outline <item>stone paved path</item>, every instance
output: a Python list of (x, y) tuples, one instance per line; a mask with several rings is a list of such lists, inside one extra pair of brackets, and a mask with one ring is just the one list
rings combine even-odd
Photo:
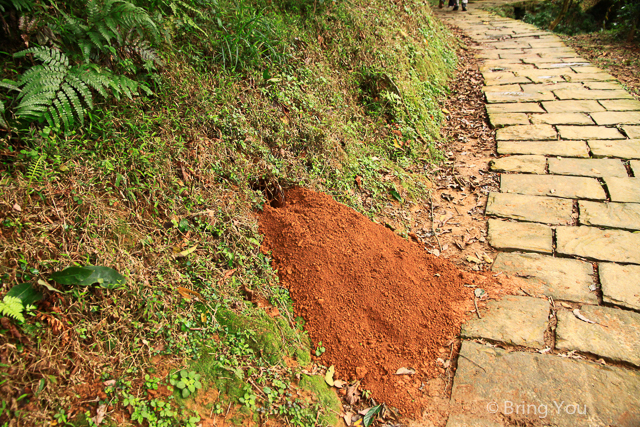
[(591, 426), (640, 426), (640, 231), (640, 104), (610, 75), (585, 61), (553, 34), (524, 23), (488, 13), (480, 8), (500, 1), (470, 3), (468, 12), (437, 11), (440, 18), (457, 26), (478, 43), (477, 56), (484, 60), (481, 68), (489, 118), (496, 131), (498, 158), (489, 166), (501, 175), (500, 193), (490, 194), (486, 208), (489, 243), (500, 251), (492, 270), (520, 277), (525, 296), (516, 296), (489, 303), (481, 318), (469, 321), (462, 329), (463, 342), (452, 392), (452, 413), (446, 427), (526, 425)]

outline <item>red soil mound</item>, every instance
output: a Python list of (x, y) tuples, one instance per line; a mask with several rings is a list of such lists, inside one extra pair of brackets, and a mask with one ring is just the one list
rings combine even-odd
[[(305, 318), (305, 326), (314, 345), (321, 341), (326, 350), (320, 361), (326, 365), (336, 365), (336, 378), (360, 378), (364, 388), (370, 390), (374, 398), (397, 408), (409, 416), (425, 406), (427, 397), (421, 390), (421, 383), (439, 374), (435, 359), (449, 355), (441, 354), (452, 338), (459, 335), (461, 323), (466, 319), (465, 311), (473, 310), (473, 289), (463, 287), (475, 277), (458, 269), (448, 261), (429, 255), (418, 245), (401, 238), (383, 226), (374, 223), (354, 210), (336, 202), (330, 196), (297, 188), (287, 192), (285, 206), (276, 209), (266, 205), (260, 217), (260, 229), (265, 235), (262, 251), (272, 251), (274, 267), (293, 298), (296, 315)], [(400, 367), (411, 367), (417, 371), (414, 376), (394, 375)]]

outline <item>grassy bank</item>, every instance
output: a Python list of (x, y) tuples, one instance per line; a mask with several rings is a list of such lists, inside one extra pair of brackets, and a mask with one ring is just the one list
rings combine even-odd
[[(19, 2), (1, 2), (7, 12), (4, 39), (10, 47), (2, 56), (3, 133), (0, 142), (0, 275), (3, 295), (24, 282), (33, 298), (17, 308), (5, 296), (0, 340), (1, 426), (16, 418), (18, 425), (121, 425), (146, 423), (150, 426), (194, 425), (216, 416), (241, 423), (275, 418), (296, 425), (330, 424), (335, 417), (328, 399), (315, 385), (305, 392), (297, 382), (317, 344), (308, 342), (300, 319), (293, 319), (291, 300), (259, 247), (261, 239), (253, 212), (264, 204), (278, 201), (282, 187), (299, 185), (326, 192), (367, 215), (377, 215), (390, 200), (425, 197), (428, 185), (423, 166), (440, 159), (435, 144), (442, 115), (437, 101), (446, 94), (446, 82), (456, 65), (448, 32), (432, 18), (428, 4), (413, 1), (259, 2), (140, 2), (158, 33), (133, 54), (110, 40), (85, 57), (83, 47), (64, 43), (75, 38), (72, 27), (55, 26), (75, 13), (77, 22), (93, 22), (82, 3), (42, 3), (30, 10), (19, 9)], [(18, 53), (37, 45), (66, 53), (72, 66), (89, 73), (89, 66), (130, 79), (130, 99), (122, 85), (101, 94), (94, 86), (91, 103), (70, 99), (70, 114), (62, 104), (48, 116), (26, 110), (27, 70), (45, 61), (36, 52)], [(85, 287), (50, 276), (70, 266), (109, 266), (123, 275), (127, 282), (111, 286), (103, 280)], [(104, 8), (114, 2), (88, 2), (88, 12), (96, 5)], [(153, 29), (147, 22), (139, 33)]]

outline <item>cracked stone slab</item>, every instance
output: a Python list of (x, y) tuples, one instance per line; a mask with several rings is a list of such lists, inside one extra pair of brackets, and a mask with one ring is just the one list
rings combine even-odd
[(600, 140), (607, 139), (624, 139), (625, 137), (618, 129), (599, 126), (566, 126), (560, 125), (557, 126), (560, 137), (564, 139), (574, 140), (587, 139), (591, 138)]
[(497, 152), (502, 155), (513, 154), (536, 155), (547, 155), (585, 158), (589, 157), (589, 149), (585, 141), (577, 141), (497, 141)]
[(559, 258), (533, 253), (520, 253), (514, 252), (510, 253), (500, 252), (497, 256), (492, 267), (492, 271), (497, 272), (501, 271), (513, 276), (518, 276), (518, 280), (527, 284), (520, 286), (531, 294), (550, 296), (557, 300), (564, 300), (594, 304), (598, 302), (595, 292), (590, 290), (591, 286), (595, 286), (593, 275), (594, 271), (591, 263), (568, 258)]
[[(552, 425), (560, 427), (599, 426), (635, 427), (640, 425), (640, 413), (634, 409), (640, 407), (640, 372), (611, 366), (603, 366), (586, 361), (577, 361), (557, 356), (526, 352), (509, 351), (468, 341), (463, 341), (452, 391), (451, 402), (454, 410), (460, 408), (469, 416), (487, 417), (489, 411), (495, 411), (498, 415), (522, 425)], [(515, 415), (515, 404), (526, 404), (530, 411), (521, 410), (521, 415)], [(542, 413), (546, 413), (545, 418), (541, 420)], [(584, 379), (577, 386), (578, 379)], [(476, 423), (467, 425), (475, 427)], [(541, 411), (533, 411), (533, 407)]]
[(562, 75), (574, 73), (570, 67), (565, 67), (563, 68), (557, 68), (552, 70), (546, 69), (521, 70), (514, 74), (518, 76), (522, 76), (534, 79), (548, 80), (554, 78), (562, 81)]
[(572, 221), (573, 200), (548, 197), (543, 197), (517, 194), (497, 193), (491, 192), (488, 196), (487, 205), (485, 214), (506, 218), (515, 219), (522, 221), (546, 223), (549, 224), (566, 224)]
[(608, 189), (612, 201), (617, 202), (621, 202), (640, 203), (640, 178), (632, 178), (628, 177), (624, 178), (605, 177), (605, 183)]
[(497, 130), (496, 135), (496, 140), (504, 141), (505, 140), (552, 140), (557, 139), (557, 134), (553, 126), (549, 125), (537, 124), (539, 125), (523, 125), (511, 126)]
[(622, 128), (627, 135), (628, 137), (633, 139), (636, 138), (640, 139), (640, 126), (623, 126)]
[(636, 160), (633, 160), (629, 162), (629, 164), (634, 176), (636, 177), (640, 177), (640, 161)]
[(486, 93), (489, 92), (521, 92), (522, 88), (517, 84), (511, 84), (507, 85), (503, 85), (483, 86), (482, 91)]
[(640, 204), (607, 202), (602, 203), (587, 201), (579, 201), (579, 220), (580, 224), (585, 225), (633, 230), (640, 230)]
[(640, 111), (634, 111), (620, 112), (609, 111), (605, 112), (595, 112), (591, 114), (591, 116), (597, 125), (603, 126), (604, 125), (629, 124), (640, 124)]
[(627, 171), (621, 160), (611, 159), (586, 159), (564, 158), (549, 158), (549, 173), (551, 174), (596, 177), (612, 176), (613, 177), (628, 177)]
[(548, 320), (550, 309), (549, 301), (543, 299), (521, 296), (505, 296), (499, 300), (492, 300), (487, 303), (486, 310), (482, 311), (481, 318), (474, 317), (462, 325), (461, 334), (462, 338), (482, 338), (514, 345), (537, 348), (545, 347), (544, 334), (548, 326)]
[(553, 249), (552, 244), (552, 229), (546, 225), (533, 223), (511, 222), (502, 221), (495, 219), (488, 219), (488, 240), (490, 245), (497, 249), (520, 250), (545, 253), (552, 253)]
[(594, 123), (589, 116), (583, 113), (551, 113), (549, 114), (539, 114), (531, 115), (531, 122), (534, 124), (545, 124), (556, 125), (560, 124), (565, 125), (593, 125)]
[(605, 302), (615, 304), (635, 310), (640, 310), (640, 266), (628, 265), (623, 265), (611, 263), (599, 263), (598, 268), (600, 280), (602, 286), (603, 300)]
[(610, 81), (602, 82), (594, 81), (592, 82), (584, 82), (584, 86), (590, 89), (597, 90), (623, 90), (623, 88), (620, 84), (616, 82)]
[(595, 157), (616, 157), (624, 159), (640, 159), (640, 139), (631, 139), (629, 140), (589, 140), (588, 144), (592, 152)]
[(486, 80), (499, 80), (505, 78), (510, 78), (515, 76), (513, 72), (505, 71), (500, 71), (502, 72), (496, 71), (497, 72), (488, 71), (484, 71), (486, 72), (482, 72), (483, 78)]
[(487, 86), (496, 86), (516, 84), (526, 84), (532, 82), (528, 78), (520, 76), (516, 77), (517, 76), (504, 76), (500, 78), (493, 78), (493, 76), (487, 74), (484, 84)]
[(486, 104), (487, 114), (512, 113), (544, 113), (544, 111), (538, 104), (534, 103), (509, 103), (505, 104)]
[(527, 114), (523, 113), (501, 113), (499, 114), (489, 114), (489, 119), (491, 124), (494, 128), (498, 128), (510, 125), (526, 125), (530, 124)]
[(640, 234), (627, 231), (611, 229), (603, 230), (594, 227), (584, 226), (573, 227), (571, 226), (556, 226), (557, 254), (576, 256), (603, 261), (607, 261), (627, 263), (640, 264)]
[(542, 103), (543, 108), (549, 113), (562, 113), (581, 112), (585, 113), (594, 112), (605, 111), (604, 107), (596, 101), (590, 100), (586, 100), (584, 101), (551, 101)]
[(603, 72), (603, 70), (597, 67), (593, 66), (588, 66), (572, 67), (574, 66), (570, 67), (577, 73), (599, 73)]
[(490, 169), (499, 172), (514, 172), (529, 173), (544, 174), (546, 169), (546, 164), (547, 160), (546, 157), (537, 155), (518, 155), (514, 156), (509, 156), (495, 159), (490, 162)]
[(587, 323), (575, 317), (573, 313), (567, 310), (562, 310), (557, 313), (558, 321), (556, 331), (556, 348), (563, 350), (574, 350), (605, 357), (611, 360), (627, 362), (640, 367), (640, 314), (629, 311), (606, 307), (585, 305), (580, 308), (581, 315), (596, 323)]
[(582, 87), (582, 84), (576, 83), (560, 82), (562, 83), (541, 83), (533, 84), (535, 83), (521, 85), (523, 91), (527, 92), (532, 91), (538, 91), (542, 90), (547, 91), (551, 91), (561, 89), (576, 89)]
[(612, 81), (616, 80), (615, 77), (610, 74), (606, 73), (571, 73), (564, 75), (564, 76), (567, 81), (577, 81), (581, 82), (594, 81)]
[(534, 102), (547, 101), (555, 99), (553, 93), (549, 91), (528, 92), (514, 91), (492, 91), (484, 93), (488, 103), (500, 103), (523, 102)]
[(633, 96), (624, 90), (591, 90), (587, 89), (577, 90), (566, 89), (564, 90), (557, 90), (553, 93), (561, 100), (589, 100), (612, 99), (634, 99)]
[(598, 181), (594, 178), (552, 175), (516, 174), (502, 174), (500, 188), (503, 193), (512, 193), (525, 194), (537, 196), (545, 196), (571, 198), (603, 200), (606, 198), (606, 194)]
[(600, 100), (599, 103), (605, 108), (610, 111), (640, 111), (640, 101), (634, 100)]

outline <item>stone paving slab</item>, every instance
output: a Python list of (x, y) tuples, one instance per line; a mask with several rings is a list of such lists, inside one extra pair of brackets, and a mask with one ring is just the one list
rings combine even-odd
[(599, 263), (598, 268), (604, 302), (618, 305), (636, 310), (640, 310), (640, 266), (628, 265), (623, 265), (611, 263)]
[(547, 160), (546, 157), (537, 155), (516, 155), (514, 156), (508, 156), (493, 160), (490, 163), (490, 169), (497, 172), (514, 172), (527, 173), (544, 174), (546, 169)]
[(625, 137), (618, 129), (599, 126), (570, 126), (560, 125), (556, 127), (561, 138), (575, 140), (592, 138), (601, 140), (608, 139), (624, 139)]
[(631, 160), (629, 163), (631, 169), (633, 173), (634, 177), (640, 177), (640, 161), (638, 160)]
[[(589, 157), (589, 150), (586, 142), (582, 141), (497, 141), (497, 152), (502, 155), (513, 154), (538, 155), (549, 155), (556, 156), (577, 157), (584, 158)], [(640, 154), (640, 144), (638, 148)]]
[(511, 222), (502, 221), (495, 219), (488, 219), (488, 240), (490, 245), (497, 249), (518, 250), (546, 253), (552, 253), (553, 249), (552, 234), (552, 229), (546, 225), (533, 223)]
[(630, 203), (618, 203), (606, 202), (602, 203), (587, 201), (579, 201), (579, 222), (583, 225), (589, 225), (603, 227), (627, 229), (628, 230), (640, 230), (640, 204)]
[(591, 291), (591, 286), (595, 287), (595, 283), (593, 278), (594, 270), (591, 263), (568, 258), (558, 258), (534, 253), (500, 252), (497, 256), (492, 267), (492, 271), (497, 272), (501, 271), (513, 276), (518, 276), (520, 281), (524, 281), (527, 286), (520, 286), (532, 295), (543, 295), (550, 296), (557, 300), (563, 300), (593, 304), (597, 304), (598, 300), (595, 292)]
[(569, 175), (593, 177), (602, 177), (606, 176), (619, 177), (628, 177), (627, 171), (621, 160), (611, 159), (585, 159), (563, 158), (549, 158), (549, 174)]
[(594, 81), (616, 81), (615, 77), (610, 74), (606, 73), (569, 73), (562, 76), (568, 81), (577, 81), (581, 82)]
[(557, 254), (582, 257), (596, 260), (626, 263), (640, 264), (640, 234), (621, 230), (612, 230), (614, 229), (602, 230), (594, 227), (584, 226), (573, 227), (571, 226), (556, 226)]
[(486, 106), (488, 114), (513, 113), (543, 113), (545, 112), (538, 104), (534, 103), (507, 103), (505, 104), (487, 104)]
[(560, 124), (565, 125), (593, 125), (594, 123), (592, 119), (587, 115), (583, 113), (552, 113), (548, 114), (537, 114), (531, 115), (531, 122), (534, 124), (545, 124), (556, 125)]
[(640, 139), (640, 126), (623, 126), (622, 128), (629, 138), (636, 139)]
[(526, 102), (534, 102), (547, 101), (555, 99), (554, 94), (550, 91), (529, 92), (507, 91), (492, 91), (484, 93), (488, 103)]
[(640, 203), (640, 178), (631, 178), (629, 177), (625, 178), (605, 177), (605, 183), (608, 189), (612, 201), (617, 202), (621, 202)]
[(497, 114), (489, 114), (489, 119), (492, 126), (496, 128), (512, 125), (519, 125), (530, 124), (527, 114), (523, 113), (501, 113)]
[(632, 100), (600, 100), (599, 103), (609, 111), (640, 111), (640, 101)]
[(521, 125), (511, 126), (497, 130), (496, 135), (496, 140), (500, 141), (511, 140), (553, 140), (557, 139), (557, 134), (555, 129), (550, 125), (539, 124), (537, 125)]
[(596, 323), (588, 323), (576, 318), (572, 312), (567, 310), (560, 310), (557, 314), (558, 321), (556, 331), (556, 347), (561, 350), (574, 350), (601, 356), (616, 361), (624, 361), (640, 367), (640, 314), (629, 311), (606, 307), (601, 307), (589, 305), (585, 305), (580, 308), (581, 315)]
[(623, 90), (591, 90), (587, 89), (577, 90), (569, 90), (557, 90), (553, 93), (561, 100), (589, 100), (612, 99), (633, 99), (633, 96)]
[(481, 90), (486, 93), (491, 92), (521, 92), (522, 90), (521, 86), (518, 84), (510, 84), (506, 85), (502, 85), (484, 86)]
[(544, 334), (548, 326), (548, 321), (550, 310), (550, 305), (548, 301), (543, 299), (521, 296), (505, 296), (501, 299), (489, 301), (486, 307), (481, 313), (481, 318), (474, 317), (462, 325), (461, 334), (462, 338), (482, 338), (514, 345), (536, 348), (541, 348), (545, 347)]
[(521, 84), (531, 83), (531, 80), (525, 77), (508, 76), (504, 76), (501, 78), (494, 78), (490, 74), (490, 78), (486, 78), (484, 82), (486, 86), (500, 85)]
[(531, 222), (537, 222), (549, 224), (569, 224), (572, 220), (573, 200), (556, 198), (504, 193), (489, 193), (486, 207), (485, 214), (495, 216)]
[(562, 113), (581, 112), (585, 113), (605, 111), (604, 107), (594, 100), (584, 100), (580, 101), (557, 101), (543, 102), (542, 105), (546, 112), (551, 113)]
[[(468, 415), (476, 415), (482, 418), (489, 416), (488, 412), (495, 412), (510, 421), (510, 425), (528, 425), (532, 426), (549, 425), (561, 427), (595, 426), (637, 427), (640, 423), (640, 413), (634, 409), (640, 407), (640, 372), (609, 366), (602, 366), (585, 361), (577, 361), (552, 355), (545, 355), (536, 353), (508, 351), (468, 341), (463, 341), (452, 391), (451, 401), (454, 407), (459, 407)], [(521, 415), (516, 414), (515, 404), (526, 405), (521, 407)], [(467, 427), (476, 427), (475, 423)]]
[(591, 116), (597, 125), (603, 126), (604, 125), (629, 124), (640, 124), (640, 111), (614, 112), (597, 112), (591, 113)]
[(589, 89), (600, 90), (623, 90), (623, 87), (619, 83), (611, 81), (601, 82), (596, 81), (592, 82), (584, 82), (583, 85)]
[(594, 178), (552, 175), (516, 174), (503, 174), (501, 177), (501, 183), (500, 188), (503, 193), (512, 193), (525, 194), (537, 196), (544, 196), (585, 199), (602, 200), (606, 199), (606, 194), (598, 181)]
[(487, 80), (497, 80), (508, 79), (516, 76), (513, 72), (503, 71), (505, 72), (497, 72), (488, 71), (481, 73), (486, 81)]
[(541, 90), (548, 91), (552, 91), (562, 89), (575, 89), (582, 88), (582, 84), (578, 83), (561, 82), (557, 83), (534, 83), (522, 84), (521, 86), (523, 91), (537, 91)]
[(615, 157), (625, 159), (640, 159), (640, 139), (633, 139), (631, 140), (590, 140), (587, 142), (594, 157)]

